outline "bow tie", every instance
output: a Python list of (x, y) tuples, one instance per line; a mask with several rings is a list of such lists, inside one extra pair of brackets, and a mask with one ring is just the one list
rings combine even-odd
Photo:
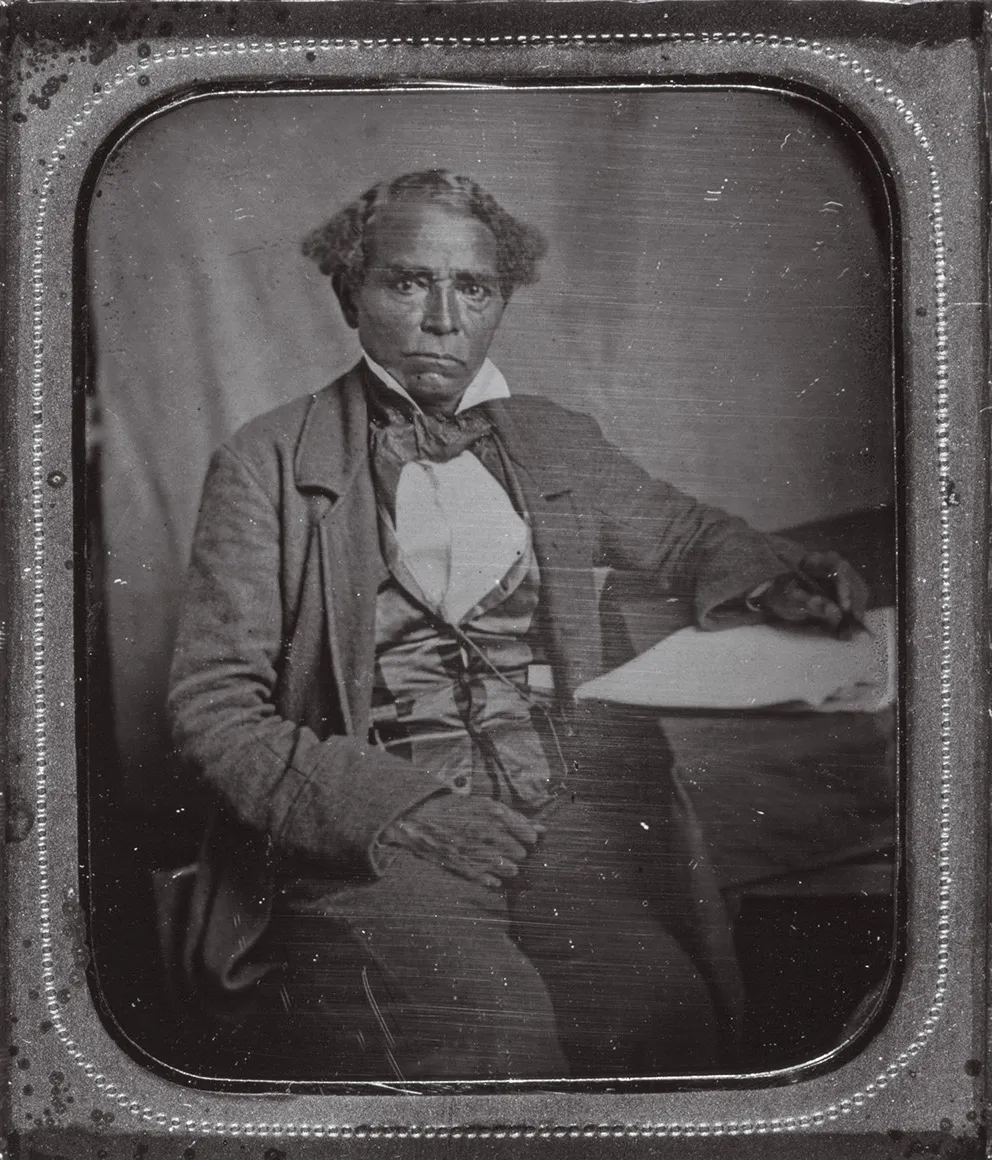
[(492, 424), (482, 407), (471, 408), (454, 416), (436, 417), (422, 413), (392, 391), (371, 389), (368, 394), (370, 457), (378, 500), (393, 518), (395, 514), (395, 499), (400, 475), (405, 465), (422, 460), (442, 463), (452, 460), (470, 448), (475, 448), (484, 465), (499, 478), (499, 456)]
[(492, 432), (491, 421), (480, 408), (473, 408), (452, 416), (433, 416), (403, 405), (406, 401), (399, 397), (395, 400), (383, 398), (382, 392), (376, 392), (370, 401), (371, 433), (373, 446), (401, 463), (422, 460), (443, 463), (455, 458)]

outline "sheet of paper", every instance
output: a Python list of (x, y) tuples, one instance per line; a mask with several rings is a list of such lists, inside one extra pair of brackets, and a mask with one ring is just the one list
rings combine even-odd
[(624, 665), (584, 684), (577, 691), (576, 697), (637, 706), (676, 709), (727, 710), (799, 705), (824, 711), (876, 711), (892, 703), (895, 695), (895, 612), (893, 608), (869, 610), (865, 618), (866, 631), (856, 631), (850, 641), (842, 641), (819, 629), (763, 625), (751, 625), (707, 633), (695, 628), (682, 629)]

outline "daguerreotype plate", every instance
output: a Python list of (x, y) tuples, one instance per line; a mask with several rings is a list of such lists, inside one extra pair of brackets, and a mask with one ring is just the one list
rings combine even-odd
[(107, 4), (79, 2), (5, 8), (1, 622), (5, 797), (4, 1157), (865, 1156), (980, 1156), (985, 1148), (987, 829), (987, 47), (983, 4), (789, 3)]

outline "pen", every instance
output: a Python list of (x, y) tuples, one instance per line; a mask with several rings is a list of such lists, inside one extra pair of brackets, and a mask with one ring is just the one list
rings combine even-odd
[(805, 575), (805, 579), (813, 582), (819, 595), (841, 607), (842, 616), (835, 629), (835, 635), (842, 639), (848, 639), (855, 629), (862, 631), (872, 636), (872, 631), (863, 618), (858, 616), (849, 608), (845, 609), (840, 604), (836, 588), (837, 572), (832, 572), (822, 579)]
[(837, 627), (837, 635), (842, 636), (851, 632), (855, 629), (865, 632), (870, 636), (874, 635), (870, 627), (866, 624), (864, 619), (855, 615), (852, 611), (846, 610), (843, 614), (842, 618)]

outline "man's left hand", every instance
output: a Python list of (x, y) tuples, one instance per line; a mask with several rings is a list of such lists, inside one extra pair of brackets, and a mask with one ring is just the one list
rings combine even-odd
[(854, 568), (835, 551), (809, 552), (800, 562), (798, 570), (776, 577), (755, 601), (769, 619), (796, 624), (817, 624), (844, 638), (849, 637), (855, 627), (862, 625), (868, 594), (866, 586)]

